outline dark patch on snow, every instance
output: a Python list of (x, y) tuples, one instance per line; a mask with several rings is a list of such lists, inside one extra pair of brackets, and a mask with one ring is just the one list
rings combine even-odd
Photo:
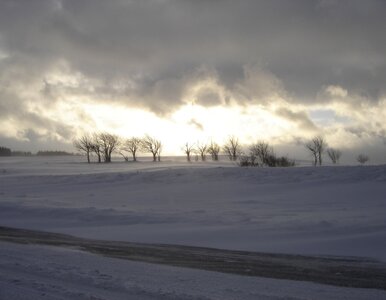
[(361, 288), (372, 288), (386, 290), (386, 264), (372, 259), (354, 257), (310, 256), (266, 253), (242, 251), (237, 251), (198, 247), (172, 245), (135, 243), (115, 241), (105, 241), (80, 238), (68, 235), (5, 227), (0, 227), (0, 240), (10, 242), (25, 244), (37, 244), (76, 248), (93, 253), (115, 258), (152, 263), (191, 268), (241, 275), (314, 282), (338, 286)]

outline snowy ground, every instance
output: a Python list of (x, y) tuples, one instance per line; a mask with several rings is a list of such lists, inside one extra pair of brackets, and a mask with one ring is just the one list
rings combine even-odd
[[(243, 250), (319, 255), (364, 256), (386, 261), (386, 166), (299, 167), (286, 169), (276, 168), (239, 168), (230, 163), (199, 163), (165, 162), (161, 163), (143, 162), (137, 163), (87, 164), (77, 161), (79, 157), (52, 158), (32, 157), (28, 158), (0, 158), (0, 225), (65, 233), (83, 237), (140, 242), (179, 244)], [(185, 271), (198, 277), (223, 278), (225, 289), (227, 280), (238, 282), (256, 282), (257, 279), (248, 279), (201, 271)], [(25, 246), (12, 246), (2, 243), (1, 250), (14, 248), (21, 258), (30, 250), (47, 252), (47, 256), (55, 256), (57, 249), (34, 247), (25, 251)], [(82, 255), (101, 264), (105, 267), (116, 260), (62, 250), (69, 264), (72, 258)], [(150, 269), (180, 270), (179, 269), (145, 265)], [(247, 295), (240, 298), (225, 293), (229, 299), (248, 299)], [(275, 280), (261, 281), (262, 285), (271, 286)], [(0, 270), (3, 284), (8, 284), (4, 278), (9, 277)], [(125, 262), (130, 268), (141, 264)], [(225, 299), (212, 296), (208, 294), (208, 299)], [(300, 295), (294, 289), (290, 296)], [(151, 299), (152, 295), (145, 295), (142, 299)], [(293, 283), (299, 285), (299, 290), (303, 283)], [(299, 298), (311, 298), (306, 295)]]
[(344, 299), (348, 300), (357, 299), (386, 299), (386, 291), (367, 289), (357, 289), (337, 287), (304, 282), (240, 276), (204, 271), (149, 264), (102, 257), (74, 250), (49, 247), (0, 243), (0, 299), (5, 300), (15, 299), (20, 300), (42, 299), (57, 300), (67, 299), (76, 300), (129, 300), (133, 299), (154, 300), (172, 299), (177, 300), (198, 300), (257, 299), (261, 300), (298, 299), (332, 299), (337, 300)]

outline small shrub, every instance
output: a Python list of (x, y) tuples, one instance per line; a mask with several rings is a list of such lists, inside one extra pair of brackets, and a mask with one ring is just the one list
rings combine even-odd
[(369, 161), (369, 157), (368, 156), (363, 154), (359, 154), (357, 157), (357, 161), (361, 164), (363, 165), (364, 164), (368, 161)]
[[(264, 166), (265, 165), (269, 167), (291, 167), (295, 165), (295, 162), (283, 156), (281, 157), (277, 157), (273, 154), (271, 154), (266, 157)], [(239, 161), (238, 165), (242, 167), (250, 167), (248, 166), (256, 167), (260, 165), (256, 162), (256, 158), (252, 156), (254, 155), (248, 156), (244, 155), (239, 157)]]

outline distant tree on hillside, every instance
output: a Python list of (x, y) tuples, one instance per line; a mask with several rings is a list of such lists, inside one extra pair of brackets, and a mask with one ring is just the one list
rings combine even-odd
[(330, 149), (327, 149), (327, 153), (333, 164), (335, 164), (339, 163), (339, 160), (342, 154), (340, 150), (332, 148), (328, 148)]
[(182, 149), (183, 149), (183, 150), (187, 157), (187, 161), (190, 162), (191, 160), (191, 155), (194, 150), (194, 144), (190, 144), (187, 142)]
[(322, 165), (322, 155), (325, 150), (326, 144), (326, 143), (323, 137), (319, 136), (316, 136), (310, 141), (305, 144), (305, 146), (311, 153), (314, 159), (313, 165), (316, 166), (319, 162), (319, 165)]
[(92, 136), (92, 138), (91, 151), (94, 152), (97, 157), (98, 164), (102, 162), (102, 154), (103, 156), (102, 148), (102, 144), (98, 133), (94, 133)]
[[(141, 139), (136, 137), (132, 137), (124, 141), (122, 145), (121, 146), (121, 150), (131, 153), (133, 160), (133, 161), (137, 161), (137, 153), (140, 149), (142, 144), (142, 140)], [(129, 157), (126, 157), (121, 153), (127, 162), (128, 158)]]
[(148, 135), (147, 135), (142, 139), (141, 148), (144, 152), (152, 153), (153, 159), (154, 162), (158, 160), (159, 161), (161, 160), (162, 144), (160, 140), (158, 140), (155, 138)]
[(290, 167), (295, 165), (294, 161), (291, 160), (286, 157), (282, 156), (283, 157), (277, 157), (274, 152), (272, 147), (268, 143), (264, 142), (257, 142), (249, 147), (249, 155), (240, 155), (239, 162), (239, 166), (246, 167), (250, 166), (255, 167), (259, 166), (278, 167)]
[(369, 157), (368, 156), (363, 154), (359, 154), (357, 157), (357, 161), (361, 164), (363, 165), (364, 164), (368, 161), (369, 161)]
[(220, 146), (216, 143), (212, 141), (209, 146), (207, 152), (211, 155), (212, 159), (212, 160), (216, 161), (220, 160), (219, 159)]
[(87, 134), (84, 134), (84, 135), (77, 139), (73, 141), (74, 146), (78, 151), (83, 152), (85, 153), (87, 158), (87, 162), (90, 163), (90, 153), (92, 150), (93, 145), (93, 141), (91, 137)]
[(208, 152), (208, 146), (207, 144), (203, 144), (197, 143), (196, 152), (200, 157), (201, 159), (201, 161), (206, 161), (206, 155)]
[(98, 134), (98, 137), (100, 142), (101, 150), (103, 154), (105, 164), (106, 163), (110, 163), (111, 161), (112, 153), (116, 150), (119, 145), (119, 137), (116, 135), (105, 132), (103, 133)]
[(0, 156), (11, 156), (11, 149), (4, 147), (0, 147)]
[(238, 157), (241, 152), (241, 147), (238, 138), (232, 136), (230, 137), (229, 137), (226, 143), (223, 147), (223, 149), (225, 153), (229, 158), (232, 161), (236, 161)]
[(269, 166), (273, 159), (269, 159), (274, 155), (273, 153), (273, 149), (268, 143), (261, 141), (254, 144), (252, 144), (249, 148), (250, 157), (252, 165), (258, 165), (262, 166), (266, 165)]

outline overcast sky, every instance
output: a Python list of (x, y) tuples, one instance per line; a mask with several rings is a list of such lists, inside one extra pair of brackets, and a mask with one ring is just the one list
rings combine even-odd
[(84, 132), (106, 130), (125, 136), (149, 134), (160, 137), (164, 141), (166, 153), (177, 154), (185, 142), (216, 140), (220, 144), (228, 135), (238, 135), (244, 143), (263, 139), (271, 142), (281, 153), (300, 158), (307, 158), (303, 145), (304, 141), (317, 134), (324, 136), (329, 144), (353, 155), (363, 152), (369, 154), (373, 162), (386, 162), (386, 1), (380, 0), (276, 0), (109, 0), (0, 0), (0, 145), (19, 150), (72, 149), (72, 139)]

